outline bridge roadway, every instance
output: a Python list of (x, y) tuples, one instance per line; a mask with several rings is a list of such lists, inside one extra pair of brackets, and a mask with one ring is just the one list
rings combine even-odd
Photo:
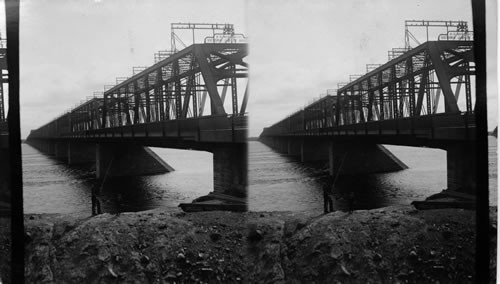
[(474, 194), (476, 190), (476, 175), (475, 118), (473, 108), (475, 97), (471, 86), (474, 86), (475, 73), (472, 41), (430, 41), (408, 51), (373, 70), (309, 105), (303, 109), (264, 129), (260, 137), (261, 141), (280, 152), (300, 156), (302, 161), (313, 160), (328, 160), (331, 174), (348, 174), (382, 172), (404, 169), (406, 166), (380, 144), (441, 148), (447, 151), (447, 192)]
[(246, 196), (247, 175), (246, 164), (247, 113), (246, 108), (248, 97), (247, 85), (248, 67), (244, 60), (247, 55), (247, 44), (231, 43), (211, 43), (209, 44), (194, 44), (162, 60), (105, 91), (102, 97), (94, 97), (85, 102), (47, 124), (31, 132), (26, 142), (43, 152), (64, 160), (70, 164), (96, 162), (96, 177), (111, 176), (153, 174), (174, 170), (146, 147), (160, 147), (208, 151), (213, 153), (214, 161), (214, 193), (242, 197)]

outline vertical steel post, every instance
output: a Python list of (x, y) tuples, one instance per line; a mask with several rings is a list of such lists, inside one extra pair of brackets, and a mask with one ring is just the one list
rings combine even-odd
[(235, 64), (232, 64), (231, 67), (231, 84), (232, 102), (232, 106), (233, 116), (237, 116), (239, 115), (238, 111), (238, 107), (237, 88), (236, 72), (236, 68)]

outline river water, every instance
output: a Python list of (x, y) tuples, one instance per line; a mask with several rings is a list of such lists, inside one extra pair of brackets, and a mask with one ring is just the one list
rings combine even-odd
[[(103, 211), (110, 213), (133, 211), (139, 211), (162, 207), (168, 210), (175, 210), (179, 203), (190, 202), (197, 197), (207, 194), (213, 190), (213, 162), (211, 153), (199, 151), (178, 150), (158, 148), (151, 149), (175, 169), (175, 171), (154, 176), (107, 178), (103, 184), (102, 197), (102, 203)], [(91, 191), (93, 184), (97, 182), (93, 172), (83, 167), (67, 166), (62, 162), (43, 154), (27, 144), (22, 144), (23, 179), (24, 213), (61, 213), (79, 216), (89, 216), (91, 212)]]
[[(384, 145), (410, 168), (405, 170), (389, 173), (352, 176), (341, 176), (336, 180), (334, 190), (335, 194), (334, 205), (335, 210), (348, 210), (348, 205), (346, 201), (349, 191), (354, 191), (355, 200), (354, 205), (356, 209), (369, 209), (401, 204), (409, 204), (415, 200), (421, 200), (446, 188), (446, 151), (438, 149)], [(326, 165), (310, 164), (301, 163), (295, 158), (277, 153), (265, 145), (259, 142), (251, 141), (249, 145), (249, 195), (250, 211), (299, 211), (312, 214), (321, 214), (323, 210), (323, 185), (326, 181), (325, 169)], [(497, 205), (497, 139), (489, 136), (489, 151), (490, 205)]]
[[(166, 210), (176, 210), (179, 203), (187, 202), (213, 191), (213, 167), (212, 154), (207, 152), (153, 148), (151, 149), (173, 167), (175, 171), (154, 176), (109, 178), (104, 182), (102, 194), (103, 211), (110, 213), (145, 210), (162, 207)], [(343, 198), (351, 190), (355, 192), (355, 207), (359, 209), (367, 209), (399, 204), (408, 204), (415, 200), (422, 200), (432, 194), (439, 192), (446, 187), (446, 154), (443, 150), (394, 146), (386, 145), (388, 149), (409, 166), (409, 169), (391, 173), (378, 174), (350, 177), (339, 177), (335, 184), (336, 197), (334, 207), (341, 210), (347, 209), (347, 205)], [(249, 142), (249, 208), (253, 211), (300, 211), (312, 214), (320, 214), (323, 210), (323, 202), (322, 187), (326, 177), (323, 169), (317, 165), (303, 164), (288, 156), (279, 154), (259, 142)], [(83, 167), (69, 167), (62, 162), (47, 156), (26, 144), (22, 144), (24, 207), (25, 213), (61, 213), (82, 216), (89, 216), (91, 212), (91, 188), (96, 181), (93, 172)], [(489, 136), (490, 176), (490, 204), (497, 205), (497, 180), (496, 139)]]

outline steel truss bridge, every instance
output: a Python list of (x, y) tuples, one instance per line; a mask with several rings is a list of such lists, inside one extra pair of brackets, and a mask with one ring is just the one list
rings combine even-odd
[(238, 43), (208, 43), (192, 45), (160, 61), (105, 91), (103, 97), (94, 97), (45, 125), (31, 132), (28, 139), (79, 139), (93, 141), (124, 141), (128, 140), (141, 141), (142, 145), (153, 146), (160, 145), (179, 148), (203, 148), (203, 143), (242, 143), (246, 141), (248, 88), (247, 89), (248, 65), (244, 60), (248, 53), (246, 44)]
[(440, 142), (453, 140), (458, 141), (473, 141), (475, 137), (474, 105), (475, 97), (472, 91), (475, 79), (475, 71), (473, 45), (473, 41), (428, 41), (414, 48), (344, 85), (333, 94), (329, 94), (306, 107), (265, 129), (260, 137), (280, 137), (315, 136), (348, 137), (361, 136), (365, 139), (373, 139), (378, 143), (423, 146), (433, 146), (440, 147)]
[(11, 212), (11, 180), (10, 176), (11, 170), (10, 157), (12, 149), (9, 146), (9, 133), (7, 117), (8, 117), (6, 113), (7, 99), (8, 91), (7, 93), (9, 83), (8, 80), (9, 79), (7, 62), (7, 41), (0, 36), (0, 172), (3, 174), (0, 174), (0, 216), (10, 216)]
[(5, 91), (8, 85), (8, 79), (7, 56), (7, 48), (6, 44), (7, 44), (6, 40), (1, 38), (0, 34), (0, 131), (7, 132), (7, 117), (5, 109), (6, 105), (6, 96)]
[[(476, 127), (474, 112), (475, 100), (475, 67), (473, 41), (464, 21), (406, 21), (407, 35), (405, 48), (395, 48), (388, 52), (389, 61), (382, 65), (368, 64), (366, 74), (350, 76), (350, 83), (340, 83), (338, 90), (329, 90), (325, 96), (273, 125), (264, 129), (259, 138), (262, 142), (279, 151), (294, 155), (300, 155), (302, 161), (317, 159), (329, 160), (330, 174), (342, 173), (351, 174), (399, 170), (407, 167), (383, 147), (376, 144), (386, 144), (440, 148), (447, 151), (447, 189), (445, 195), (461, 196), (469, 198), (476, 193), (476, 149), (475, 145)], [(409, 41), (414, 38), (408, 31), (413, 25), (428, 28), (433, 26), (446, 27), (446, 34), (439, 36), (440, 41), (428, 41), (413, 47)], [(450, 27), (456, 27), (457, 31), (450, 31)], [(346, 154), (350, 157), (344, 165)]]

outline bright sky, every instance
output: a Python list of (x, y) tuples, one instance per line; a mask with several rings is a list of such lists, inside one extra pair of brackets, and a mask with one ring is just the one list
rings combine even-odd
[(154, 53), (160, 50), (170, 49), (170, 24), (180, 22), (209, 23), (234, 23), (236, 32), (246, 34), (246, 25), (245, 2), (241, 0), (220, 0), (214, 1), (192, 0), (151, 0), (147, 1), (133, 0), (83, 0), (77, 1), (55, 0), (40, 0), (34, 1), (22, 0), (20, 15), (20, 70), (21, 82), (20, 97), (22, 138), (26, 137), (31, 129), (35, 129), (50, 121), (77, 104), (95, 91), (103, 91), (103, 85), (114, 85), (116, 77), (131, 77), (133, 66), (151, 66), (154, 62)]
[[(391, 0), (368, 1), (362, 0), (318, 0), (314, 1), (302, 0), (277, 0), (271, 1), (251, 0), (248, 6), (248, 33), (250, 37), (250, 75), (251, 97), (249, 101), (250, 121), (250, 136), (258, 136), (264, 127), (269, 126), (307, 104), (329, 89), (337, 89), (337, 83), (349, 81), (349, 74), (366, 74), (366, 64), (387, 62), (387, 51), (395, 47), (404, 47), (404, 20), (466, 20), (469, 24), (469, 29), (472, 30), (472, 13), (470, 0), (448, 0), (444, 1), (426, 0), (413, 1)], [(492, 109), (489, 113), (489, 130), (497, 125), (496, 59), (496, 54), (489, 54), (489, 94), (488, 107)], [(497, 10), (495, 0), (488, 0), (486, 9), (494, 15)], [(488, 36), (488, 43), (493, 43), (489, 49), (495, 51), (496, 31)], [(488, 18), (493, 24), (488, 27), (495, 27), (495, 18)]]

